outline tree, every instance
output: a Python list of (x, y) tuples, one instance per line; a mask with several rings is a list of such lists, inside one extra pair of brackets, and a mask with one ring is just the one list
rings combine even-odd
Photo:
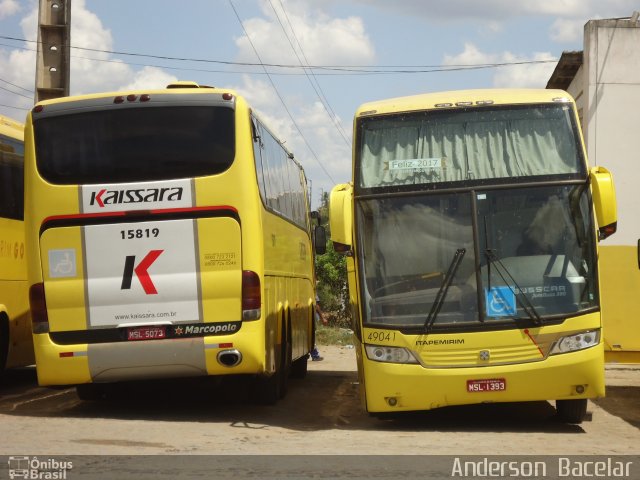
[(329, 219), (329, 192), (322, 192), (321, 203), (319, 210), (321, 223), (327, 231), (327, 246), (325, 255), (316, 255), (316, 262), (317, 290), (321, 305), (330, 323), (336, 326), (349, 327), (351, 322), (349, 304), (349, 298), (347, 284), (347, 277), (346, 260), (344, 256), (335, 252), (330, 240)]

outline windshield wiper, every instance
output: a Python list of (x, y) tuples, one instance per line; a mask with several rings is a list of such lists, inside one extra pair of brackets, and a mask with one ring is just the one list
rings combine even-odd
[(438, 291), (431, 309), (425, 322), (424, 327), (425, 332), (428, 333), (444, 303), (447, 292), (453, 281), (456, 272), (466, 252), (467, 249), (462, 248), (457, 249), (446, 273), (445, 277)]
[[(507, 268), (502, 262), (496, 253), (494, 249), (487, 248), (485, 252), (488, 260), (487, 268), (494, 262), (499, 268), (495, 269), (506, 286), (513, 292), (515, 299), (533, 322), (536, 325), (540, 325), (543, 323), (541, 318), (537, 311), (523, 290), (518, 284)], [(509, 286), (510, 282), (522, 295), (518, 295), (512, 286)], [(502, 269), (511, 282), (507, 281), (501, 270)]]

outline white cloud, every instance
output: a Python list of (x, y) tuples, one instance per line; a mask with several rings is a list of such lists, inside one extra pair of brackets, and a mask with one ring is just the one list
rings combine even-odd
[(546, 85), (556, 65), (557, 58), (549, 52), (535, 52), (532, 57), (525, 57), (517, 56), (506, 53), (504, 56), (504, 62), (522, 62), (533, 61), (546, 63), (538, 63), (515, 65), (498, 68), (494, 75), (494, 86), (500, 88), (544, 88)]
[[(145, 67), (137, 71), (103, 50), (114, 50), (114, 42), (110, 30), (105, 27), (99, 17), (87, 9), (85, 0), (73, 0), (71, 16), (73, 20), (71, 31), (71, 42), (74, 47), (89, 48), (93, 50), (71, 49), (71, 94), (78, 94), (114, 90), (163, 88), (169, 83), (176, 80), (174, 76), (154, 67)], [(33, 91), (35, 87), (35, 71), (36, 55), (30, 42), (24, 47), (30, 50), (17, 49), (13, 50), (0, 49), (0, 69), (3, 79), (18, 86), (5, 85), (15, 93), (10, 93), (5, 90), (0, 90), (0, 103), (7, 106), (0, 106), (0, 113), (19, 119), (24, 118), (25, 110), (33, 105)], [(38, 7), (37, 2), (31, 0), (28, 11), (20, 21), (24, 38), (34, 42), (37, 38)], [(11, 1), (1, 0), (0, 7), (0, 15), (4, 12), (3, 7)]]
[(570, 43), (581, 42), (583, 37), (584, 25), (587, 21), (583, 19), (569, 19), (557, 18), (550, 27), (550, 38), (557, 43)]
[[(270, 2), (262, 0), (261, 4), (263, 17), (244, 20), (244, 26), (264, 63), (299, 64), (298, 60), (278, 20), (283, 24), (292, 43), (297, 46), (296, 37), (307, 60), (310, 65), (366, 65), (375, 63), (375, 51), (360, 17), (337, 18), (331, 17), (319, 9), (328, 2), (309, 1), (283, 2), (286, 14), (279, 2)], [(350, 126), (345, 127), (341, 119), (329, 113), (318, 98), (311, 102), (291, 89), (281, 89), (280, 93), (296, 123), (296, 128), (270, 83), (265, 79), (257, 79), (245, 75), (242, 85), (235, 88), (245, 96), (273, 132), (280, 138), (302, 163), (309, 178), (313, 179), (314, 202), (321, 190), (327, 191), (337, 182), (347, 181), (351, 174), (351, 140)], [(243, 35), (235, 40), (238, 50), (238, 60), (252, 62), (258, 61), (247, 37)], [(303, 77), (304, 91), (307, 96), (311, 88)], [(289, 22), (294, 26), (296, 39), (291, 33)], [(278, 13), (276, 18), (272, 4)], [(342, 135), (336, 123), (342, 128)], [(309, 144), (315, 155), (309, 151)]]
[[(350, 127), (346, 127), (339, 117), (334, 118), (346, 133), (347, 143), (342, 137), (320, 101), (309, 103), (299, 96), (292, 94), (287, 95), (284, 99), (304, 138), (300, 134), (268, 81), (257, 79), (244, 75), (242, 85), (232, 87), (249, 102), (260, 118), (268, 127), (286, 146), (302, 164), (308, 177), (314, 181), (314, 201), (316, 201), (321, 190), (327, 191), (337, 182), (344, 182), (350, 178), (351, 172)], [(311, 146), (316, 156), (310, 152), (307, 143)], [(333, 180), (329, 179), (324, 170), (328, 171)]]
[(132, 81), (128, 84), (117, 88), (119, 90), (133, 90), (156, 89), (163, 89), (169, 84), (178, 80), (177, 77), (167, 73), (163, 70), (159, 68), (150, 66), (146, 66), (136, 73)]
[(630, 16), (638, 7), (638, 0), (545, 0), (529, 1), (495, 0), (472, 1), (466, 0), (431, 1), (417, 0), (404, 0), (400, 2), (390, 2), (386, 0), (355, 0), (382, 9), (392, 9), (395, 14), (399, 13), (423, 19), (428, 22), (445, 22), (449, 23), (472, 22), (480, 31), (499, 32), (506, 22), (520, 18), (549, 18), (553, 23), (548, 32), (549, 38), (558, 43), (578, 43), (582, 37), (582, 28), (589, 19), (612, 18)]
[(465, 0), (432, 1), (416, 0), (404, 0), (400, 2), (390, 2), (386, 0), (358, 0), (362, 3), (385, 9), (391, 9), (396, 13), (403, 13), (407, 15), (422, 17), (428, 20), (464, 21), (471, 20), (498, 20), (502, 21), (516, 17), (539, 16), (558, 16), (568, 18), (590, 18), (600, 15), (619, 15), (623, 12), (628, 15), (638, 8), (637, 0), (548, 0), (526, 1), (500, 0), (483, 0), (482, 2)]
[(19, 3), (15, 0), (0, 0), (0, 20), (13, 15), (20, 11), (20, 7)]
[[(299, 63), (283, 30), (283, 25), (291, 42), (297, 47), (296, 37), (302, 47), (304, 55), (310, 64), (315, 65), (347, 64), (360, 65), (373, 63), (375, 55), (373, 46), (366, 33), (362, 19), (358, 17), (332, 18), (317, 9), (302, 9), (283, 0), (286, 10), (286, 16), (279, 3), (261, 1), (263, 17), (244, 20), (243, 24), (262, 61), (266, 63), (295, 64)], [(238, 57), (241, 61), (256, 62), (256, 56), (247, 36), (243, 35), (235, 40), (239, 50)], [(289, 27), (289, 21), (294, 28), (295, 39)], [(271, 5), (276, 8), (277, 16)]]
[[(128, 65), (116, 60), (108, 53), (97, 51), (89, 51), (78, 49), (71, 49), (71, 94), (78, 94), (114, 90), (118, 89), (132, 81), (134, 73)], [(113, 50), (113, 40), (110, 30), (104, 27), (100, 19), (92, 12), (87, 10), (85, 0), (73, 0), (71, 16), (73, 20), (71, 31), (71, 42), (74, 47), (89, 48), (93, 50)]]
[[(554, 57), (550, 52), (537, 52), (530, 56), (517, 55), (507, 51), (499, 53), (490, 53), (482, 52), (473, 43), (465, 43), (463, 52), (457, 55), (444, 55), (443, 65), (473, 65), (510, 63), (515, 65), (499, 67), (494, 69), (493, 80), (493, 86), (499, 88), (544, 88), (555, 66)], [(532, 63), (514, 64), (522, 62), (541, 62), (539, 63)]]

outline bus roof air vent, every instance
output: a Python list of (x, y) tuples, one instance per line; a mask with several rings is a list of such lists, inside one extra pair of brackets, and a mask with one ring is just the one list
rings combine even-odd
[[(197, 83), (193, 81), (177, 81), (170, 84), (166, 87), (167, 89), (188, 88), (201, 88), (201, 86)], [(203, 85), (202, 88), (212, 88), (214, 87), (209, 87)]]

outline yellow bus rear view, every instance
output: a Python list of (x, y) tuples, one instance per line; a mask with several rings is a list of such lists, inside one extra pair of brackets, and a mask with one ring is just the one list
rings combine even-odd
[(38, 379), (41, 385), (76, 385), (82, 399), (103, 396), (103, 384), (137, 379), (216, 375), (256, 375), (257, 394), (264, 403), (273, 403), (286, 392), (288, 374), (304, 376), (313, 338), (313, 254), (305, 175), (300, 165), (251, 110), (244, 99), (232, 92), (181, 81), (164, 90), (107, 93), (52, 100), (37, 104), (27, 119), (26, 137), (27, 241), (34, 254), (28, 265)]
[(8, 118), (0, 116), (0, 371), (6, 368), (29, 365), (33, 363), (33, 346), (31, 338), (31, 324), (29, 312), (26, 256), (25, 251), (23, 212), (23, 170), (24, 148), (23, 143), (24, 125)]
[(573, 100), (565, 91), (539, 90), (481, 90), (437, 93), (364, 104), (355, 115), (353, 183), (336, 186), (331, 193), (330, 214), (331, 237), (337, 249), (346, 253), (362, 397), (367, 411), (377, 414), (475, 403), (556, 400), (558, 413), (567, 422), (580, 423), (585, 416), (587, 399), (605, 395), (597, 253), (597, 241), (616, 231), (615, 198), (610, 174), (603, 168), (588, 169)]

